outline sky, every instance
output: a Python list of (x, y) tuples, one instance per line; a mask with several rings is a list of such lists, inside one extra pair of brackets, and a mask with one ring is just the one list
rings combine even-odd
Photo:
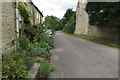
[(49, 15), (50, 17), (52, 15), (58, 17), (58, 18), (62, 18), (63, 17), (65, 13), (68, 8), (73, 8), (74, 11), (76, 11), (76, 8), (78, 0), (32, 0), (35, 5), (39, 8), (42, 13), (43, 11), (43, 15), (45, 16)]

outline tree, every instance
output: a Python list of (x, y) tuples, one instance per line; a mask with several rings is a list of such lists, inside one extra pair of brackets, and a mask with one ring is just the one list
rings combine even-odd
[(119, 9), (120, 5), (120, 2), (98, 2), (100, 3), (92, 2), (93, 3), (89, 2), (88, 3), (86, 6), (86, 10), (89, 16), (89, 23), (92, 25), (103, 26), (107, 24), (109, 24), (109, 25), (117, 27), (120, 26), (120, 14), (119, 16), (120, 12), (120, 7)]
[(46, 24), (44, 25), (48, 26), (49, 29), (54, 29), (55, 31), (58, 27), (60, 23), (60, 19), (54, 16), (47, 16), (46, 15), (45, 20), (43, 24)]
[(76, 14), (74, 13), (70, 18), (69, 22), (68, 20), (66, 24), (65, 25), (65, 29), (64, 27), (63, 31), (69, 33), (74, 33), (75, 27), (76, 18)]
[[(64, 29), (65, 25), (69, 25), (68, 24), (72, 26), (73, 25), (74, 28), (75, 26), (74, 27), (73, 23), (70, 23), (67, 21), (74, 22), (75, 25), (75, 10), (74, 12), (72, 9), (69, 9), (65, 11), (67, 12), (65, 13), (63, 18), (61, 19), (58, 18), (54, 16), (46, 16), (45, 19), (44, 24), (50, 28), (48, 29), (60, 30)], [(72, 18), (73, 14), (74, 16), (73, 18)], [(70, 19), (73, 19), (73, 21), (71, 20)], [(67, 26), (66, 27), (67, 29)]]
[(68, 21), (69, 21), (71, 17), (75, 12), (71, 9), (67, 9), (66, 12), (61, 20), (62, 20), (63, 25), (64, 27), (67, 22)]

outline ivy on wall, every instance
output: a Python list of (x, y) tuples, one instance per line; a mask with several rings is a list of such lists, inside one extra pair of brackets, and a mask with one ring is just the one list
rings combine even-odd
[(18, 7), (20, 13), (23, 19), (23, 24), (20, 31), (20, 36), (18, 41), (19, 41), (20, 48), (25, 49), (27, 49), (29, 45), (29, 41), (30, 43), (29, 38), (29, 34), (32, 27), (31, 21), (32, 17), (30, 16), (32, 16), (30, 11), (29, 11), (27, 7), (23, 2), (19, 2)]
[(20, 2), (19, 3), (18, 8), (21, 15), (22, 15), (25, 27), (30, 27), (31, 25), (31, 20), (32, 16), (31, 18), (31, 13), (27, 8), (27, 7), (24, 3)]

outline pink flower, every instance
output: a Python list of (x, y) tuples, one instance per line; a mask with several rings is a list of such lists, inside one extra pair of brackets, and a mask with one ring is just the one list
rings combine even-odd
[(52, 64), (52, 61), (50, 61), (50, 64)]

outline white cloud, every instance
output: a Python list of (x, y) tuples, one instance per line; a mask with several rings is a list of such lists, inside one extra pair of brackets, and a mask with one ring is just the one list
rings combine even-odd
[(44, 16), (51, 15), (57, 16), (58, 18), (62, 18), (62, 17), (68, 8), (73, 8), (74, 12), (76, 9), (76, 8), (78, 0), (32, 0), (35, 5), (39, 8), (42, 13), (43, 10), (43, 14)]

